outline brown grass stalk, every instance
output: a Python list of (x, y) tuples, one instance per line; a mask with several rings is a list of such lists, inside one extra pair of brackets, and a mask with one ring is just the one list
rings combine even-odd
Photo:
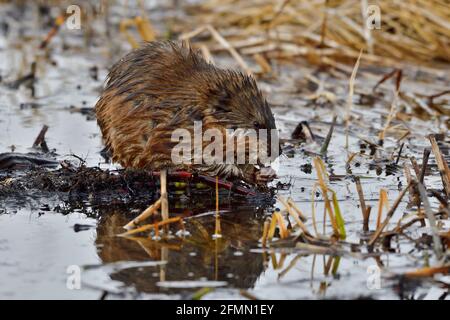
[(401, 201), (404, 196), (409, 189), (410, 185), (408, 184), (406, 188), (401, 192), (395, 201), (390, 209), (387, 213), (386, 217), (382, 224), (380, 226), (375, 232), (367, 244), (371, 246), (377, 241), (382, 232), (389, 222), (394, 213)]
[(447, 195), (447, 197), (450, 197), (450, 171), (446, 162), (442, 155), (442, 154), (437, 143), (434, 135), (430, 135), (429, 138), (432, 148), (433, 153), (435, 157), (436, 161), (443, 184), (444, 189)]

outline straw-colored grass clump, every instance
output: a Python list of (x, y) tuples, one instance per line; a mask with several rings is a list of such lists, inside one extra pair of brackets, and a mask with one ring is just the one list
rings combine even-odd
[[(428, 62), (433, 60), (450, 61), (450, 6), (447, 1), (433, 0), (381, 0), (370, 2), (366, 0), (283, 0), (279, 1), (267, 0), (240, 1), (234, 0), (209, 0), (192, 10), (195, 25), (204, 24), (212, 25), (243, 55), (263, 54), (268, 58), (289, 58), (297, 56), (306, 56), (310, 61), (319, 63), (324, 59), (343, 60), (358, 57), (360, 50), (364, 49), (366, 59), (379, 63), (392, 64), (400, 60), (407, 60), (415, 62)], [(380, 28), (376, 29), (377, 6), (380, 14)], [(374, 29), (366, 27), (373, 21)], [(210, 49), (222, 49), (219, 45)]]

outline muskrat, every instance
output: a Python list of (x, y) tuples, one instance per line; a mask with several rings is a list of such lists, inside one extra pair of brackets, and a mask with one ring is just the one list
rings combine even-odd
[[(237, 71), (221, 69), (204, 60), (202, 56), (185, 45), (180, 45), (171, 41), (156, 41), (147, 43), (141, 47), (130, 52), (113, 66), (109, 73), (105, 88), (95, 108), (98, 123), (100, 127), (105, 145), (110, 151), (113, 161), (127, 168), (137, 168), (161, 171), (161, 185), (165, 184), (166, 169), (176, 170), (199, 171), (208, 175), (241, 180), (251, 184), (265, 183), (274, 177), (273, 171), (251, 163), (238, 164), (222, 163), (202, 164), (174, 164), (171, 151), (179, 141), (173, 141), (172, 134), (176, 129), (185, 129), (192, 133), (195, 121), (201, 121), (203, 131), (213, 127), (224, 133), (226, 129), (276, 129), (274, 118), (270, 108), (259, 89), (254, 79)], [(272, 144), (270, 139), (263, 147), (270, 150)], [(166, 205), (162, 202), (163, 212)]]

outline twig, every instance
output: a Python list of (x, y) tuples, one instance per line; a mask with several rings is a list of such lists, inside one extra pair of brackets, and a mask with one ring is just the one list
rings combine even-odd
[(420, 177), (420, 169), (418, 164), (415, 158), (416, 157), (411, 157), (410, 160), (414, 170), (416, 177), (417, 181)]
[(356, 188), (359, 198), (361, 208), (363, 219), (363, 221), (369, 220), (368, 219), (366, 215), (367, 215), (367, 210), (366, 206), (363, 192), (360, 180), (360, 178), (355, 176), (354, 178), (356, 186)]
[(210, 51), (206, 45), (202, 45), (201, 44), (200, 49), (204, 58), (207, 62), (211, 64), (215, 64), (215, 63)]
[(410, 186), (410, 184), (409, 183), (406, 187), (399, 195), (388, 212), (385, 219), (378, 229), (376, 231), (368, 243), (369, 246), (372, 246), (379, 237), (381, 233), (387, 225), (401, 201), (404, 196), (408, 190)]
[(450, 94), (450, 90), (445, 90), (445, 91), (435, 94), (428, 96), (427, 97), (429, 100), (429, 105), (433, 105), (434, 103), (433, 99), (440, 97), (444, 95)]
[(386, 133), (390, 127), (390, 124), (392, 120), (393, 120), (397, 110), (397, 104), (400, 92), (400, 86), (402, 79), (402, 70), (396, 70), (397, 77), (396, 78), (396, 84), (394, 94), (394, 98), (391, 105), (390, 111), (387, 117), (386, 122), (383, 129), (380, 131), (379, 136), (380, 145), (382, 145), (385, 138)]
[(288, 198), (287, 202), (289, 206), (290, 206), (295, 210), (302, 221), (303, 222), (307, 221), (307, 218), (305, 216), (297, 206), (294, 201), (290, 198)]
[(209, 25), (205, 25), (198, 28), (191, 32), (180, 35), (180, 40), (188, 40), (192, 38), (205, 31), (209, 31), (209, 32), (217, 42), (219, 42), (233, 57), (248, 75), (252, 75), (252, 71), (244, 60), (236, 50), (213, 26)]
[(257, 297), (246, 290), (245, 289), (241, 289), (239, 292), (243, 297), (248, 299), (251, 300), (260, 300)]
[(295, 266), (297, 262), (302, 256), (303, 255), (299, 255), (301, 254), (297, 255), (292, 259), (287, 267), (278, 274), (278, 280), (279, 280), (285, 275)]
[(376, 225), (377, 229), (380, 227), (382, 214), (383, 206), (388, 210), (388, 204), (387, 191), (384, 189), (380, 189), (380, 197), (378, 205), (378, 212), (377, 219), (377, 223)]
[(320, 42), (318, 46), (320, 48), (324, 48), (325, 46), (325, 40), (327, 27), (328, 15), (329, 0), (325, 0), (325, 4), (324, 2), (325, 8), (323, 18), (321, 26), (320, 38)]
[(332, 137), (334, 129), (336, 123), (337, 117), (335, 114), (333, 117), (332, 123), (329, 130), (324, 142), (321, 148), (320, 153), (324, 156), (327, 152), (328, 147)]
[(356, 62), (353, 69), (349, 82), (349, 90), (348, 99), (346, 107), (345, 121), (346, 131), (346, 143), (345, 145), (348, 150), (349, 143), (348, 138), (349, 132), (350, 114), (353, 104), (354, 85), (357, 71), (359, 67), (361, 56), (362, 58), (363, 50), (361, 49), (360, 53)]
[(424, 210), (429, 222), (430, 227), (432, 235), (434, 246), (434, 250), (437, 258), (440, 259), (442, 258), (443, 252), (439, 235), (439, 231), (436, 225), (436, 220), (431, 208), (426, 191), (425, 187), (420, 183), (418, 183), (418, 190), (424, 206)]
[(448, 264), (443, 266), (437, 267), (427, 267), (417, 270), (404, 273), (406, 277), (415, 278), (426, 277), (430, 277), (435, 275), (436, 274), (448, 274), (450, 271), (450, 265)]
[(167, 194), (167, 169), (162, 169), (161, 172), (160, 176), (161, 200), (161, 215), (163, 220), (167, 220), (169, 217), (168, 209), (169, 210)]
[(369, 230), (369, 225), (370, 215), (372, 207), (371, 206), (367, 206), (366, 211), (364, 217), (363, 226), (363, 230), (364, 232), (368, 232)]
[(406, 162), (404, 165), (404, 169), (407, 182), (410, 185), (409, 190), (409, 198), (411, 203), (415, 204), (419, 204), (419, 200), (420, 196), (415, 198), (416, 193), (417, 195), (417, 191), (415, 188), (411, 183), (413, 179), (411, 173), (409, 165)]
[(54, 24), (54, 25), (40, 45), (40, 49), (44, 49), (47, 47), (51, 40), (57, 33), (60, 28), (60, 27), (65, 21), (67, 17), (67, 14), (61, 14), (55, 19)]
[(32, 147), (35, 148), (36, 148), (39, 146), (43, 146), (45, 143), (45, 136), (47, 131), (49, 127), (47, 125), (43, 125), (43, 126), (40, 132), (36, 138), (34, 142)]
[(288, 203), (282, 196), (277, 196), (278, 200), (281, 202), (288, 212), (294, 219), (299, 228), (303, 231), (306, 235), (311, 236), (311, 235), (304, 224), (302, 222), (299, 217), (298, 212), (289, 205), (289, 201)]
[(435, 156), (437, 166), (438, 166), (439, 171), (447, 197), (450, 197), (450, 171), (447, 164), (444, 160), (434, 135), (430, 135), (429, 138), (430, 141), (432, 146), (432, 150)]
[(278, 225), (280, 230), (280, 237), (283, 239), (288, 237), (289, 236), (289, 232), (286, 227), (282, 216), (280, 212), (276, 211), (273, 214), (276, 219)]
[(220, 222), (219, 205), (219, 178), (220, 177), (216, 176), (216, 186), (215, 190), (216, 194), (216, 203), (215, 222), (215, 228), (214, 239), (220, 238), (221, 236), (221, 226)]
[(396, 88), (398, 88), (399, 89), (402, 76), (402, 71), (399, 69), (394, 69), (394, 70), (383, 76), (377, 83), (372, 90), (375, 93), (378, 87), (386, 81), (391, 78), (395, 76), (397, 76), (396, 81)]
[[(154, 229), (155, 233), (155, 236), (158, 237), (159, 233), (159, 227), (162, 226), (166, 226), (169, 224), (182, 221), (182, 217), (173, 217), (175, 218), (170, 218), (153, 224), (149, 224), (142, 226), (138, 228), (129, 230), (123, 233), (118, 235), (120, 237), (127, 237), (134, 234), (139, 233), (153, 229)], [(183, 229), (183, 224), (182, 227)]]
[(155, 213), (160, 207), (161, 205), (161, 199), (158, 199), (155, 203), (150, 206), (137, 217), (128, 223), (124, 226), (124, 229), (129, 230), (134, 228), (137, 226), (144, 220)]
[(262, 239), (262, 247), (265, 248), (267, 243), (268, 234), (270, 225), (270, 223), (269, 219), (266, 219), (264, 222), (263, 232)]
[(425, 148), (423, 154), (422, 166), (419, 178), (419, 182), (423, 184), (424, 180), (424, 178), (426, 170), (428, 164), (429, 156), (431, 152), (432, 151), (428, 148)]
[(405, 143), (402, 143), (399, 150), (395, 164), (397, 165), (400, 159), (403, 148)]
[[(315, 168), (317, 172), (318, 184), (320, 186), (322, 194), (324, 200), (325, 208), (328, 213), (333, 229), (334, 235), (339, 236), (339, 230), (337, 222), (332, 209), (328, 195), (328, 188), (325, 182), (325, 178), (326, 172), (324, 164), (320, 157), (315, 157), (313, 160)], [(312, 203), (312, 208), (314, 208), (314, 203)], [(313, 214), (313, 219), (315, 219), (314, 216)], [(325, 228), (325, 222), (324, 225)]]

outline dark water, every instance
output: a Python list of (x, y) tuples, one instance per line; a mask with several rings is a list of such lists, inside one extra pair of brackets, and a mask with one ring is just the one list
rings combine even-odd
[[(171, 211), (185, 217), (187, 235), (175, 235), (168, 241), (158, 241), (149, 237), (122, 238), (117, 236), (125, 223), (139, 212), (128, 206), (106, 205), (93, 207), (87, 202), (76, 208), (58, 198), (41, 198), (1, 199), (0, 216), (0, 298), (78, 298), (97, 299), (106, 293), (106, 298), (191, 298), (196, 291), (205, 287), (213, 288), (204, 298), (244, 298), (243, 290), (259, 298), (275, 299), (372, 297), (383, 299), (398, 298), (397, 283), (388, 276), (425, 266), (428, 249), (419, 250), (406, 238), (393, 239), (394, 252), (380, 252), (373, 258), (362, 258), (358, 255), (330, 256), (299, 251), (288, 245), (262, 250), (260, 242), (264, 219), (269, 213), (260, 203), (233, 205), (223, 200), (220, 207), (222, 238), (212, 239), (216, 222), (212, 194), (211, 199), (202, 203), (171, 203)], [(102, 147), (99, 129), (89, 114), (82, 113), (80, 108), (93, 108), (97, 99), (109, 66), (129, 48), (125, 40), (118, 35), (106, 46), (101, 37), (93, 46), (85, 47), (82, 31), (63, 30), (52, 41), (51, 60), (47, 59), (36, 47), (48, 30), (35, 28), (32, 9), (25, 12), (28, 22), (12, 22), (7, 13), (15, 9), (10, 5), (1, 5), (1, 21), (11, 22), (12, 28), (10, 35), (0, 37), (0, 73), (4, 81), (0, 85), (0, 152), (28, 152), (37, 134), (44, 124), (49, 126), (46, 140), (50, 149), (54, 149), (60, 159), (76, 160), (72, 154), (85, 159), (88, 165), (111, 168), (99, 154)], [(288, 138), (299, 121), (308, 120), (317, 135), (325, 137), (333, 115), (329, 106), (307, 106), (301, 81), (313, 69), (306, 67), (281, 67), (282, 76), (278, 81), (261, 79), (261, 88), (275, 106), (274, 111), (283, 138)], [(281, 157), (276, 165), (281, 182), (293, 184), (290, 190), (279, 192), (292, 198), (311, 219), (314, 186), (317, 180), (315, 173), (306, 173), (302, 168), (313, 161), (306, 149), (317, 152), (321, 146), (313, 143), (293, 148), (293, 152)], [(383, 165), (381, 175), (362, 156), (352, 168), (353, 174), (360, 175), (366, 201), (376, 210), (380, 188), (387, 188), (391, 204), (406, 181), (401, 170), (387, 176)], [(349, 242), (359, 243), (361, 235), (362, 216), (354, 183), (348, 177), (331, 182), (331, 188), (336, 192), (346, 224)], [(358, 152), (360, 139), (372, 136), (380, 130), (389, 111), (385, 105), (365, 106), (355, 104), (353, 112), (357, 120), (352, 126), (349, 142), (351, 151)], [(345, 133), (343, 125), (337, 125), (326, 161), (330, 173), (346, 176), (345, 163), (349, 155), (345, 145)], [(420, 162), (423, 147), (428, 145), (425, 135), (439, 130), (429, 122), (413, 119), (410, 125), (416, 129), (404, 152), (415, 155)], [(334, 92), (337, 98), (333, 110), (339, 115), (343, 115), (348, 81), (321, 74), (326, 89)], [(35, 99), (28, 88), (11, 89), (5, 84), (27, 74), (31, 61), (39, 60)], [(412, 295), (436, 299), (445, 291), (429, 282), (412, 289)], [(370, 271), (381, 262), (384, 266), (380, 289), (369, 289)], [(397, 138), (394, 133), (385, 140), (384, 153), (393, 155), (398, 151)], [(406, 197), (392, 219), (394, 225), (409, 209)], [(439, 188), (441, 179), (436, 174), (425, 177), (427, 186)], [(428, 85), (435, 92), (449, 84), (447, 79), (439, 85), (423, 83), (420, 89), (426, 91)], [(80, 271), (81, 289), (71, 289), (74, 271)], [(316, 196), (315, 206), (318, 217), (322, 217), (323, 202)], [(415, 226), (411, 229), (413, 237), (427, 232), (427, 228)], [(163, 24), (156, 9), (151, 16), (158, 27)], [(378, 78), (374, 74), (364, 83), (370, 89)], [(234, 64), (227, 57), (217, 59), (223, 65)], [(90, 75), (94, 66), (99, 70), (97, 79)], [(322, 231), (322, 219), (318, 218), (318, 228)], [(376, 219), (373, 215), (370, 227), (374, 228)], [(310, 218), (306, 226), (313, 231)], [(26, 34), (19, 38), (20, 28)], [(404, 85), (414, 86), (413, 81)]]

